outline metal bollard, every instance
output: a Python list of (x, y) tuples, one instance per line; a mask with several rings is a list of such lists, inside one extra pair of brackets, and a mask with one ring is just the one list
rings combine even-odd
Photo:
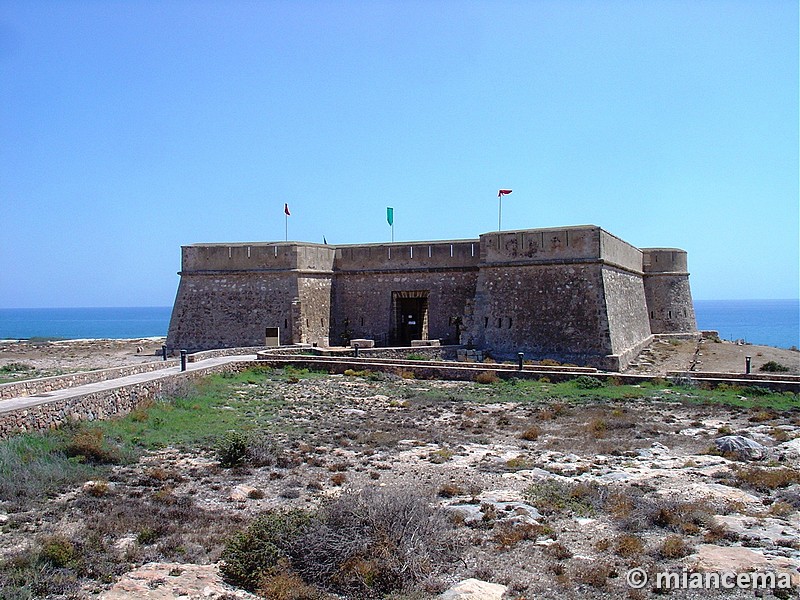
[(524, 354), (523, 352), (519, 352), (517, 353), (518, 361), (518, 370), (523, 371)]
[(358, 358), (359, 356), (359, 346), (360, 345), (356, 344), (353, 346), (354, 350), (354, 358)]
[(746, 361), (746, 374), (750, 374), (751, 372), (751, 359), (750, 355), (745, 357)]
[(166, 361), (167, 359), (167, 349), (166, 345), (162, 345), (161, 350), (163, 361)]
[(188, 350), (180, 350), (181, 367), (181, 371), (186, 371), (187, 351)]

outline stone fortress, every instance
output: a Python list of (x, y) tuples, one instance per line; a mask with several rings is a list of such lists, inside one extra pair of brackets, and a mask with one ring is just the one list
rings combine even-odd
[(433, 340), (480, 349), (497, 359), (515, 358), (522, 351), (527, 359), (547, 359), (620, 371), (658, 334), (695, 334), (697, 329), (690, 291), (686, 251), (670, 248), (638, 249), (595, 225), (485, 233), (473, 240), (342, 245), (289, 242), (188, 245), (182, 248), (181, 277), (167, 337), (168, 352), (269, 345), (269, 336), (274, 344), (345, 345), (352, 339), (371, 339), (379, 346), (409, 346), (414, 340)]

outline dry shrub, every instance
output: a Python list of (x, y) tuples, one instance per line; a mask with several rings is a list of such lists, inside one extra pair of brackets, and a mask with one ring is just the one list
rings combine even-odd
[(334, 485), (339, 486), (343, 485), (347, 480), (347, 476), (343, 473), (337, 473), (331, 477), (331, 481)]
[(776, 489), (788, 487), (789, 485), (800, 483), (800, 470), (785, 467), (773, 468), (764, 468), (753, 466), (749, 466), (734, 469), (734, 485), (741, 487), (748, 487), (761, 492), (769, 492)]
[(778, 416), (774, 411), (765, 409), (760, 409), (762, 410), (757, 410), (747, 419), (751, 422), (760, 423), (770, 421), (777, 418)]
[(625, 558), (629, 558), (641, 554), (644, 549), (644, 544), (641, 538), (637, 536), (628, 534), (623, 534), (616, 539), (614, 546), (614, 551), (617, 555)]
[(263, 576), (257, 591), (259, 595), (270, 600), (321, 600), (325, 597), (322, 592), (314, 586), (306, 584), (298, 574), (292, 571), (288, 560), (282, 559), (275, 568), (271, 569)]
[(459, 485), (452, 483), (445, 484), (439, 489), (438, 496), (444, 498), (451, 498), (457, 496), (464, 495), (464, 490)]
[(661, 558), (673, 559), (682, 558), (692, 553), (692, 547), (686, 542), (682, 536), (678, 535), (671, 535), (664, 539), (664, 540), (658, 548), (657, 553)]
[(594, 418), (587, 423), (586, 428), (589, 434), (596, 438), (603, 437), (606, 433), (608, 428), (608, 424), (604, 419), (600, 418)]
[(599, 588), (605, 586), (609, 577), (615, 573), (613, 564), (603, 560), (599, 560), (579, 565), (574, 570), (573, 577), (576, 581)]
[(104, 434), (102, 430), (98, 428), (79, 428), (67, 441), (64, 448), (65, 455), (69, 457), (75, 457), (87, 462), (98, 464), (118, 464), (121, 460), (121, 454), (118, 448), (111, 446), (104, 438)]
[(532, 425), (524, 430), (519, 437), (524, 440), (529, 441), (536, 441), (541, 434), (541, 430), (537, 425)]
[(544, 552), (547, 555), (557, 560), (565, 560), (571, 558), (573, 554), (565, 545), (560, 542), (555, 542), (545, 547)]
[(295, 541), (292, 565), (305, 581), (337, 593), (357, 597), (375, 597), (419, 583), (453, 561), (456, 556), (452, 527), (444, 513), (431, 507), (427, 501), (412, 490), (401, 489), (369, 488), (357, 493), (346, 494), (323, 508), (308, 530)]
[(522, 541), (528, 540), (535, 541), (541, 531), (541, 526), (530, 523), (510, 521), (503, 521), (495, 525), (493, 539), (498, 545), (500, 550), (510, 550)]
[(475, 381), (480, 384), (492, 384), (496, 383), (500, 381), (496, 371), (490, 370), (492, 371), (483, 371), (476, 375)]
[(786, 502), (782, 501), (777, 501), (770, 505), (769, 512), (771, 515), (779, 517), (785, 517), (795, 512), (795, 508), (790, 504)]

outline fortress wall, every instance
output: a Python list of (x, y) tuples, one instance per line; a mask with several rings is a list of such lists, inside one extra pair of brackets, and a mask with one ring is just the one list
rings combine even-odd
[(300, 302), (300, 318), (301, 342), (328, 346), (331, 323), (331, 305), (332, 277), (328, 275), (308, 276), (299, 277), (297, 283)]
[(687, 253), (683, 250), (671, 248), (659, 248), (655, 249), (644, 249), (644, 285), (647, 309), (652, 333), (680, 333), (693, 332), (697, 330), (689, 280)]
[(529, 358), (547, 358), (579, 364), (598, 363), (613, 352), (603, 297), (603, 278), (600, 264), (574, 264), (569, 265), (536, 265), (505, 267), (501, 266), (481, 267), (473, 317), (466, 341), (488, 349), (492, 355), (501, 358), (515, 357), (518, 351), (525, 352)]
[(335, 268), (339, 271), (411, 270), (436, 268), (472, 267), (477, 265), (480, 257), (480, 246), (478, 240), (452, 240), (454, 241), (409, 243), (377, 244), (350, 246), (338, 246), (336, 250)]
[(641, 344), (651, 336), (650, 325), (646, 308), (644, 287), (642, 277), (632, 273), (604, 265), (602, 269), (603, 286), (611, 340), (612, 354), (623, 356), (621, 367), (624, 367), (631, 358), (628, 354), (637, 350)]
[(172, 315), (167, 340), (168, 352), (183, 349), (191, 351), (240, 346), (257, 346), (265, 344), (265, 327), (280, 327), (280, 344), (295, 344), (292, 303), (298, 295), (297, 277), (295, 273), (285, 272), (244, 272), (220, 274), (182, 274)]
[(330, 340), (332, 345), (343, 344), (342, 337), (346, 329), (351, 339), (364, 338), (386, 343), (391, 341), (388, 337), (394, 326), (392, 292), (418, 291), (428, 291), (428, 338), (456, 342), (456, 327), (451, 322), (451, 317), (463, 316), (465, 304), (474, 296), (478, 269), (465, 269), (400, 273), (378, 273), (337, 272), (334, 280), (332, 313), (335, 317)]
[(516, 231), (492, 232), (480, 236), (482, 264), (518, 262), (520, 263), (573, 261), (584, 259), (600, 259), (600, 228), (593, 226)]

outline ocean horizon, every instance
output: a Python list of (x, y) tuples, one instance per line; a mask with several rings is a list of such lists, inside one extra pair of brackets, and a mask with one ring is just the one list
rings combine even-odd
[[(0, 309), (0, 339), (60, 338), (65, 339), (120, 339), (162, 337), (167, 335), (172, 306), (156, 307), (33, 308)], [(723, 340), (742, 340), (749, 343), (768, 345), (783, 348), (800, 347), (800, 299), (784, 300), (694, 300), (698, 328), (702, 330), (717, 330)]]

